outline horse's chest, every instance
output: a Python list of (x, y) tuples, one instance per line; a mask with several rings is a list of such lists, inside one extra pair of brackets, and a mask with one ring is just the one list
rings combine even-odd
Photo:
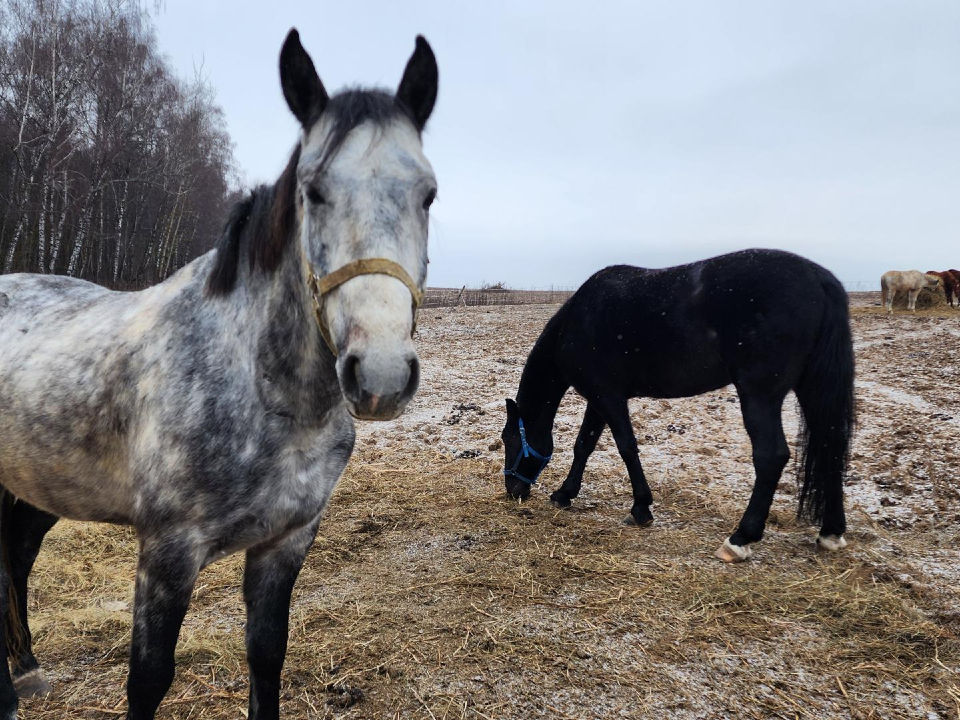
[(221, 553), (227, 553), (274, 541), (316, 520), (326, 505), (352, 452), (354, 433), (352, 422), (344, 417), (343, 422), (329, 423), (322, 431), (295, 435), (279, 450), (274, 461), (258, 481), (254, 481), (245, 488), (244, 497), (228, 504), (232, 510), (213, 520), (211, 534), (217, 538), (210, 543)]

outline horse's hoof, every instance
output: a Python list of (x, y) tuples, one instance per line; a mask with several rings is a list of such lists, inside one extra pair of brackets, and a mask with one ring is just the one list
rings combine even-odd
[(552, 495), (550, 499), (550, 504), (555, 507), (559, 509), (566, 509), (571, 507), (572, 503), (571, 499), (559, 498), (554, 495)]
[(834, 552), (844, 549), (847, 545), (845, 538), (841, 535), (821, 535), (817, 537), (817, 548), (827, 551)]
[(752, 556), (752, 549), (747, 545), (742, 546), (732, 545), (728, 537), (715, 553), (715, 556), (724, 562), (729, 563), (743, 562)]
[(43, 696), (50, 694), (52, 688), (40, 669), (36, 669), (13, 679), (13, 684), (18, 696), (22, 698), (26, 697)]
[(649, 518), (645, 518), (638, 521), (631, 513), (622, 521), (622, 525), (640, 527), (647, 527), (653, 524), (653, 519), (652, 514)]
[(654, 521), (654, 517), (649, 507), (650, 506), (642, 506), (638, 509), (635, 505), (631, 510), (631, 515), (634, 521), (632, 524), (634, 524), (639, 527), (646, 527), (652, 525)]

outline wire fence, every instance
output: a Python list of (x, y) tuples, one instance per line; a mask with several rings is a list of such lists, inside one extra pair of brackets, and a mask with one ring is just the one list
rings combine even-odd
[[(522, 290), (496, 286), (483, 288), (430, 288), (426, 290), (422, 307), (429, 308), (468, 306), (496, 306), (542, 304), (563, 304), (573, 293), (576, 288), (554, 287)], [(850, 293), (879, 292), (879, 282), (872, 280), (842, 281), (844, 288)]]
[(567, 288), (557, 288), (526, 290), (518, 290), (500, 287), (471, 289), (465, 287), (460, 289), (452, 288), (427, 288), (422, 307), (493, 306), (539, 304), (563, 304), (575, 291)]
[(843, 287), (849, 292), (871, 292), (880, 290), (879, 280), (856, 280), (854, 281), (842, 281)]

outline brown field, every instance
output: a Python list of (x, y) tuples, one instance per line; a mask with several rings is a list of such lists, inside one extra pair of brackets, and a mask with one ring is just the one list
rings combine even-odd
[(572, 295), (572, 291), (560, 289), (538, 290), (516, 290), (505, 288), (458, 289), (454, 288), (428, 288), (424, 295), (422, 307), (426, 309), (442, 307), (477, 306), (525, 305), (536, 304), (561, 304)]
[[(875, 294), (856, 294), (853, 318), (858, 364), (859, 431), (854, 446), (847, 495), (850, 547), (840, 555), (817, 554), (814, 529), (796, 523), (794, 478), (782, 481), (766, 536), (748, 563), (726, 567), (712, 555), (745, 506), (752, 480), (749, 447), (731, 388), (684, 401), (637, 400), (632, 405), (642, 455), (656, 499), (654, 527), (643, 530), (619, 524), (630, 505), (629, 484), (608, 433), (587, 468), (583, 492), (570, 511), (557, 512), (546, 501), (567, 470), (583, 402), (569, 395), (558, 418), (555, 458), (528, 503), (504, 499), (499, 442), (503, 398), (514, 394), (526, 353), (555, 306), (449, 307), (421, 311), (418, 337), (424, 374), (418, 398), (399, 421), (359, 426), (357, 450), (333, 500), (295, 592), (283, 696), (287, 718), (899, 718), (957, 718), (960, 713), (960, 376), (960, 312), (951, 308), (886, 317)], [(52, 698), (22, 702), (22, 717), (45, 719), (122, 717), (135, 559), (135, 535), (123, 529), (62, 522), (52, 533), (37, 564), (31, 600), (37, 650), (56, 689)], [(177, 678), (159, 715), (164, 718), (241, 719), (246, 711), (240, 559), (236, 556), (203, 571), (181, 636)], [(784, 408), (789, 437), (798, 425), (793, 401)]]

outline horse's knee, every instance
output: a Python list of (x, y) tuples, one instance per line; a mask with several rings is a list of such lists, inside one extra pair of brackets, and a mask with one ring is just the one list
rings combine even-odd
[(789, 461), (790, 455), (788, 450), (777, 450), (772, 452), (753, 452), (753, 459), (754, 466), (758, 474), (775, 474), (778, 478)]

